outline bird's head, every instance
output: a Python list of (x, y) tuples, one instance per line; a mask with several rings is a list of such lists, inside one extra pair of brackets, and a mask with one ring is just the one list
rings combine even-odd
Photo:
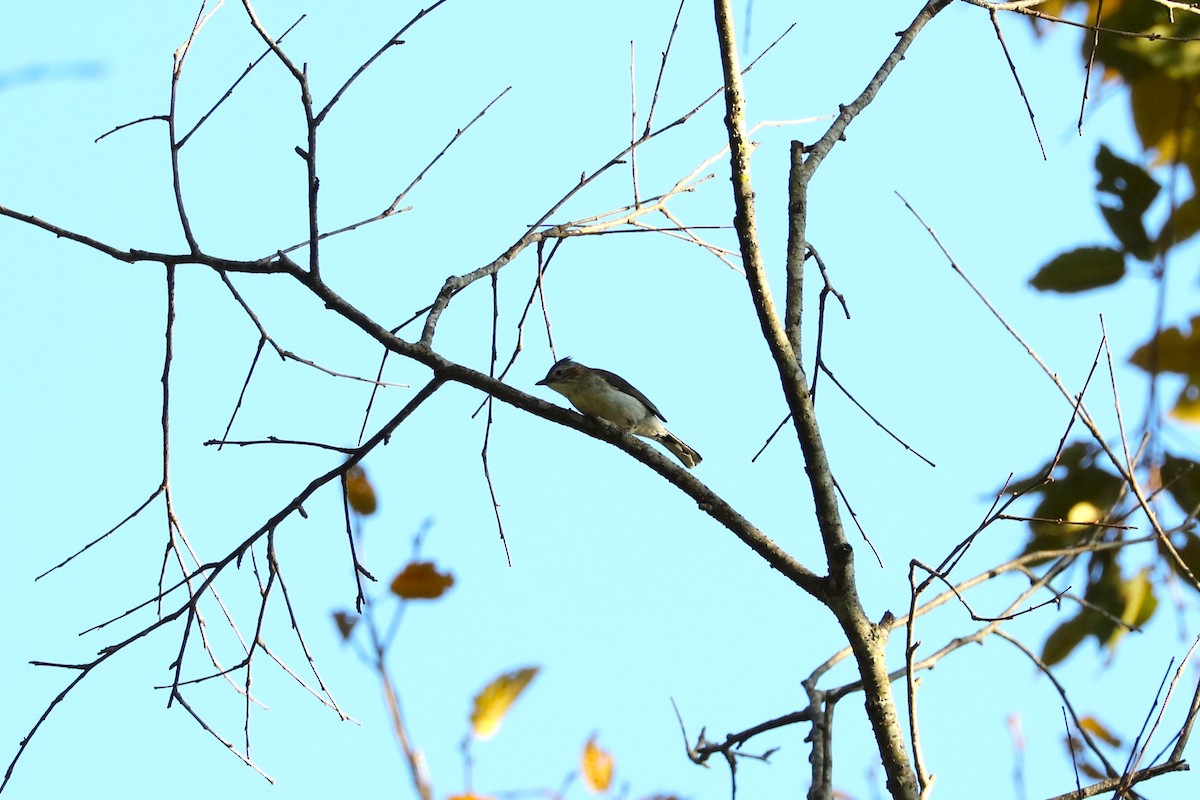
[(587, 374), (589, 369), (568, 357), (560, 360), (552, 366), (544, 379), (538, 381), (536, 385), (543, 385), (553, 388), (557, 385), (568, 384), (581, 379)]

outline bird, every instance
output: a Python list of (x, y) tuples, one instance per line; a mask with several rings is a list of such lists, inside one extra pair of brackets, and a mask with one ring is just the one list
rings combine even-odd
[(664, 425), (666, 419), (656, 406), (641, 392), (620, 376), (610, 371), (588, 367), (569, 358), (563, 358), (552, 366), (544, 379), (537, 382), (566, 397), (575, 408), (586, 416), (603, 419), (630, 433), (654, 440), (662, 444), (689, 469), (698, 465), (702, 459), (697, 451), (672, 434)]

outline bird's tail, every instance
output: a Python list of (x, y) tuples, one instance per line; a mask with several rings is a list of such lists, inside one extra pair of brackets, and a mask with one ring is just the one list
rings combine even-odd
[(659, 441), (683, 463), (688, 468), (693, 468), (701, 462), (702, 458), (698, 452), (676, 437), (667, 431), (663, 436), (659, 437)]

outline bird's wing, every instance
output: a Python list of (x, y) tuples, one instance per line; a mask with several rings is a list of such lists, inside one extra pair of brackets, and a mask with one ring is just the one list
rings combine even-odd
[(635, 398), (641, 402), (657, 417), (664, 422), (668, 421), (653, 403), (641, 392), (627, 381), (614, 373), (606, 370), (593, 368), (598, 373), (602, 375), (614, 386), (621, 391)]

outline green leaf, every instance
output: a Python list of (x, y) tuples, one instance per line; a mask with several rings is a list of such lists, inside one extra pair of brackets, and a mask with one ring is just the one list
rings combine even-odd
[(1083, 640), (1089, 632), (1089, 626), (1083, 615), (1079, 615), (1058, 626), (1047, 638), (1043, 646), (1042, 659), (1048, 666), (1052, 666), (1064, 660)]
[(1091, 557), (1088, 572), (1088, 581), (1083, 594), (1088, 605), (1078, 616), (1078, 624), (1084, 636), (1094, 637), (1102, 646), (1112, 649), (1125, 629), (1119, 623), (1127, 607), (1124, 579), (1112, 553), (1094, 553)]
[[(1101, 36), (1096, 42), (1095, 59), (1109, 69), (1118, 72), (1127, 81), (1148, 73), (1162, 72), (1174, 78), (1194, 77), (1200, 69), (1200, 60), (1196, 58), (1197, 42), (1181, 43), (1177, 46), (1164, 47), (1162, 42), (1139, 36)], [(1126, 2), (1109, 11), (1110, 4), (1105, 4), (1102, 25), (1108, 29), (1175, 37), (1186, 39), (1200, 34), (1200, 23), (1193, 14), (1178, 14), (1172, 25), (1157, 3)], [(1093, 51), (1093, 37), (1081, 37), (1081, 54), (1085, 63), (1091, 58)]]
[(1151, 260), (1154, 250), (1141, 217), (1153, 202), (1161, 187), (1142, 167), (1117, 156), (1105, 145), (1101, 145), (1096, 157), (1095, 165), (1100, 177), (1096, 190), (1102, 194), (1111, 195), (1114, 202), (1100, 204), (1101, 211), (1111, 230), (1126, 251), (1141, 260)]
[[(1182, 545), (1178, 536), (1174, 537), (1172, 543), (1184, 564), (1193, 576), (1200, 576), (1200, 539), (1194, 532), (1187, 532), (1182, 535)], [(1159, 549), (1166, 563), (1190, 585), (1190, 578), (1160, 542)]]
[(1165, 453), (1160, 473), (1160, 480), (1164, 488), (1184, 513), (1189, 514), (1200, 509), (1200, 465), (1190, 459), (1173, 456)]
[(1127, 253), (1143, 261), (1151, 261), (1155, 252), (1141, 217), (1124, 208), (1101, 205), (1100, 210), (1110, 229)]
[(1029, 284), (1040, 291), (1054, 291), (1064, 293), (1081, 292), (1113, 284), (1120, 280), (1125, 272), (1124, 254), (1116, 249), (1101, 247), (1084, 247), (1058, 255), (1038, 270)]
[(1148, 209), (1160, 190), (1160, 185), (1140, 166), (1117, 156), (1105, 145), (1101, 145), (1096, 157), (1095, 166), (1101, 177), (1096, 187), (1099, 192), (1112, 195), (1121, 202), (1121, 206), (1139, 217)]

